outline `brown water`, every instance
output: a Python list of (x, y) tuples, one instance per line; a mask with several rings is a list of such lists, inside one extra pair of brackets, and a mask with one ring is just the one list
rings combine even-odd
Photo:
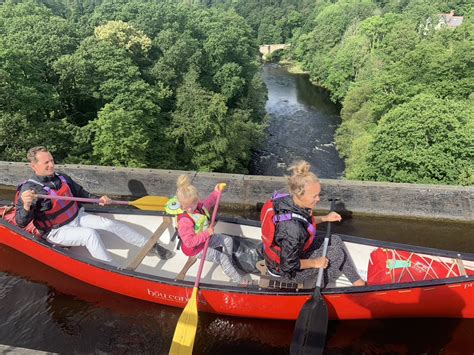
[[(167, 354), (175, 326), (181, 310), (124, 297), (85, 284), (67, 276), (7, 247), (0, 246), (0, 343), (15, 346), (67, 354)], [(328, 328), (326, 354), (472, 354), (474, 350), (474, 320), (442, 319), (396, 319), (392, 320), (352, 321), (331, 321)], [(295, 322), (235, 318), (199, 313), (199, 326), (195, 348), (195, 354), (287, 354)], [(394, 241), (411, 242), (415, 244), (474, 252), (472, 240), (472, 224), (380, 218), (357, 217), (345, 219), (335, 230), (341, 232)], [(0, 198), (11, 198), (14, 190), (0, 190)]]

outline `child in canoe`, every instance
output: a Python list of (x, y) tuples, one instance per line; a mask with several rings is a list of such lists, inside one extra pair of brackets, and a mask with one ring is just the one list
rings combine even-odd
[[(195, 186), (191, 184), (189, 177), (186, 175), (179, 175), (177, 182), (176, 198), (179, 203), (177, 221), (178, 234), (182, 242), (181, 249), (185, 255), (201, 258), (206, 240), (210, 238), (209, 245), (206, 256), (206, 260), (221, 265), (223, 271), (232, 281), (244, 286), (249, 283), (248, 279), (239, 273), (234, 266), (232, 261), (233, 243), (232, 237), (224, 234), (214, 234), (213, 226), (210, 225), (210, 214), (209, 212), (214, 205), (218, 195), (218, 184), (212, 193), (203, 201), (199, 201), (199, 194)], [(218, 248), (222, 248), (221, 252)]]

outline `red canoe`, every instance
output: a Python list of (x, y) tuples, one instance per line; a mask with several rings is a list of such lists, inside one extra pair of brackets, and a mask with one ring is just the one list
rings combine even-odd
[[(474, 318), (474, 254), (462, 253), (374, 240), (339, 234), (356, 265), (361, 277), (368, 281), (368, 286), (354, 287), (342, 276), (322, 291), (329, 309), (329, 319), (356, 319), (426, 317)], [(176, 253), (171, 259), (163, 260), (157, 255), (148, 253), (147, 246), (140, 250), (123, 242), (118, 238), (106, 232), (101, 233), (103, 240), (119, 268), (93, 260), (83, 247), (74, 247), (67, 249), (52, 245), (0, 219), (0, 242), (61, 272), (91, 285), (134, 298), (181, 308), (185, 306), (191, 294), (198, 263), (191, 267), (182, 281), (176, 277), (188, 260), (177, 248), (178, 240), (176, 236), (172, 218), (159, 212), (148, 212), (129, 209), (92, 209), (88, 211), (126, 222), (144, 234), (150, 236), (150, 247), (158, 238), (160, 245)], [(251, 275), (253, 286), (241, 287), (229, 281), (219, 267), (206, 262), (198, 296), (200, 310), (214, 313), (241, 317), (295, 320), (312, 291), (302, 285), (284, 284), (256, 273)], [(256, 243), (260, 237), (259, 223), (249, 220), (221, 218), (216, 227), (216, 232), (233, 235), (238, 240)]]

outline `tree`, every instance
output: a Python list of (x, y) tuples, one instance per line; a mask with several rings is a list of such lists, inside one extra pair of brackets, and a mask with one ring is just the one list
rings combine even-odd
[[(151, 149), (153, 140), (158, 139), (164, 142), (163, 130), (163, 122), (160, 112), (159, 100), (163, 97), (157, 89), (143, 80), (139, 67), (134, 60), (141, 51), (136, 45), (140, 43), (145, 46), (149, 43), (141, 33), (136, 31), (129, 25), (109, 23), (110, 26), (100, 27), (93, 37), (85, 39), (74, 55), (62, 57), (55, 67), (60, 75), (63, 91), (70, 94), (65, 98), (69, 103), (69, 113), (74, 117), (81, 117), (85, 113), (88, 118), (86, 122), (77, 122), (77, 124), (87, 125), (91, 131), (92, 147), (91, 162), (124, 166), (148, 166), (160, 163), (148, 153)], [(162, 148), (154, 152), (158, 157), (162, 157)], [(129, 43), (134, 43), (135, 50), (130, 50)], [(83, 113), (83, 108), (90, 111)]]
[(246, 172), (246, 168), (250, 158), (250, 150), (262, 135), (262, 127), (258, 124), (251, 121), (250, 112), (242, 110), (231, 111), (226, 105), (226, 98), (220, 94), (207, 92), (198, 82), (198, 73), (194, 70), (190, 70), (186, 75), (182, 86), (177, 91), (177, 108), (172, 115), (173, 120), (171, 129), (169, 133), (182, 148), (180, 158), (187, 168), (203, 171), (230, 171)]
[(285, 43), (282, 36), (282, 32), (281, 28), (276, 25), (272, 23), (266, 22), (262, 22), (258, 28), (257, 43), (262, 44)]
[[(199, 169), (229, 171), (246, 171), (250, 150), (260, 137), (266, 92), (258, 73), (257, 48), (250, 26), (233, 10), (209, 9), (196, 3), (191, 6), (177, 2), (158, 2), (151, 0), (27, 0), (20, 3), (8, 0), (0, 9), (0, 122), (4, 130), (1, 135), (0, 149), (13, 160), (23, 160), (25, 151), (34, 142), (47, 144), (58, 160), (67, 162), (174, 168), (195, 167)], [(195, 141), (191, 136), (175, 134), (171, 130), (193, 110), (182, 97), (196, 99), (196, 107), (203, 116), (195, 118), (205, 126), (201, 144), (194, 145)], [(186, 91), (183, 84), (187, 72), (195, 73), (192, 85), (196, 90)], [(243, 141), (236, 149), (230, 149), (229, 137)], [(189, 151), (197, 151), (196, 156), (190, 159)], [(209, 133), (216, 141), (207, 141)], [(21, 131), (21, 135), (15, 134), (15, 127)]]
[(153, 80), (167, 86), (174, 92), (181, 83), (183, 75), (188, 71), (190, 66), (200, 66), (203, 62), (202, 44), (200, 44), (198, 39), (194, 38), (190, 30), (186, 30), (178, 33), (175, 29), (168, 28), (161, 31), (155, 39), (155, 45), (160, 53), (159, 58), (155, 61), (153, 66), (150, 71)]
[(77, 127), (71, 124), (67, 119), (55, 120), (45, 120), (39, 125), (32, 126), (28, 116), (20, 112), (12, 113), (0, 111), (0, 159), (7, 161), (25, 161), (28, 149), (34, 146), (47, 144), (49, 149), (57, 156), (57, 161), (62, 161), (71, 153), (71, 144), (74, 140), (77, 132)]
[[(0, 7), (0, 77), (0, 118), (3, 136), (0, 145), (4, 160), (25, 160), (26, 151), (33, 145), (43, 143), (55, 138), (55, 143), (51, 144), (51, 149), (60, 161), (67, 153), (64, 147), (70, 142), (74, 128), (64, 116), (57, 91), (58, 79), (53, 69), (54, 63), (60, 56), (73, 52), (79, 41), (73, 27), (64, 19), (54, 16), (50, 10), (31, 0), (20, 3), (7, 2)], [(17, 133), (12, 131), (16, 129)]]
[(336, 46), (331, 50), (333, 58), (327, 70), (327, 77), (323, 82), (324, 86), (330, 91), (332, 100), (336, 102), (341, 100), (346, 96), (351, 84), (355, 81), (360, 70), (366, 63), (368, 56), (369, 56), (370, 46), (368, 39), (364, 36), (359, 35), (347, 36), (342, 42), (340, 46)]
[(2, 59), (0, 63), (0, 70), (3, 74), (1, 78), (5, 86), (9, 88), (5, 93), (4, 100), (0, 106), (10, 112), (29, 110), (31, 115), (48, 116), (57, 112), (57, 98), (55, 92), (56, 78), (51, 67), (56, 59), (62, 55), (73, 51), (78, 43), (75, 33), (66, 21), (52, 15), (50, 11), (30, 1), (16, 5), (7, 3), (0, 7), (0, 33), (0, 54)]
[(301, 45), (296, 46), (297, 55), (309, 71), (312, 79), (324, 86), (324, 82), (329, 74), (327, 69), (333, 59), (330, 53), (331, 49), (337, 46), (348, 29), (356, 23), (372, 15), (376, 8), (372, 1), (366, 0), (361, 1), (343, 1), (323, 7), (321, 11), (315, 16), (314, 22), (314, 26), (309, 34), (303, 36)]
[(240, 97), (244, 91), (245, 83), (245, 79), (241, 77), (242, 67), (235, 63), (226, 63), (215, 73), (213, 80), (217, 85), (221, 94), (229, 100), (235, 97)]
[(147, 56), (148, 53), (151, 47), (151, 40), (141, 31), (136, 29), (131, 25), (122, 21), (109, 21), (104, 25), (96, 27), (94, 33), (96, 38), (101, 41), (109, 41), (116, 47), (125, 49), (130, 52), (135, 56)]
[(147, 166), (147, 153), (150, 143), (147, 127), (142, 123), (142, 112), (139, 110), (126, 110), (119, 105), (113, 103), (105, 105), (103, 109), (99, 112), (97, 120), (92, 121), (90, 124), (95, 134), (95, 138), (92, 143), (93, 149), (93, 154), (96, 158), (99, 164), (104, 165), (136, 167), (143, 167)]
[(474, 184), (473, 162), (474, 158), (474, 109), (471, 102), (447, 99), (440, 99), (430, 94), (420, 94), (407, 103), (399, 106), (385, 115), (380, 122), (374, 135), (373, 141), (368, 150), (366, 169), (360, 174), (359, 178), (372, 180), (414, 183), (457, 184)]

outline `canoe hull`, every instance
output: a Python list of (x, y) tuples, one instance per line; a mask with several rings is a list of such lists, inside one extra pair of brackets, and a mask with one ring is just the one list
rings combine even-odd
[[(474, 276), (444, 280), (407, 284), (399, 284), (397, 289), (376, 286), (361, 288), (332, 289), (322, 294), (328, 306), (330, 319), (365, 319), (388, 318), (432, 317), (474, 318)], [(146, 301), (183, 308), (192, 292), (192, 282), (178, 282), (171, 280), (148, 277), (133, 271), (109, 269), (105, 266), (69, 257), (66, 253), (20, 233), (4, 224), (0, 224), (0, 242), (59, 271), (83, 282), (112, 292)], [(309, 297), (309, 292), (293, 292), (263, 289), (227, 288), (203, 284), (198, 295), (198, 308), (202, 311), (232, 316), (257, 318), (295, 320), (301, 308)]]

